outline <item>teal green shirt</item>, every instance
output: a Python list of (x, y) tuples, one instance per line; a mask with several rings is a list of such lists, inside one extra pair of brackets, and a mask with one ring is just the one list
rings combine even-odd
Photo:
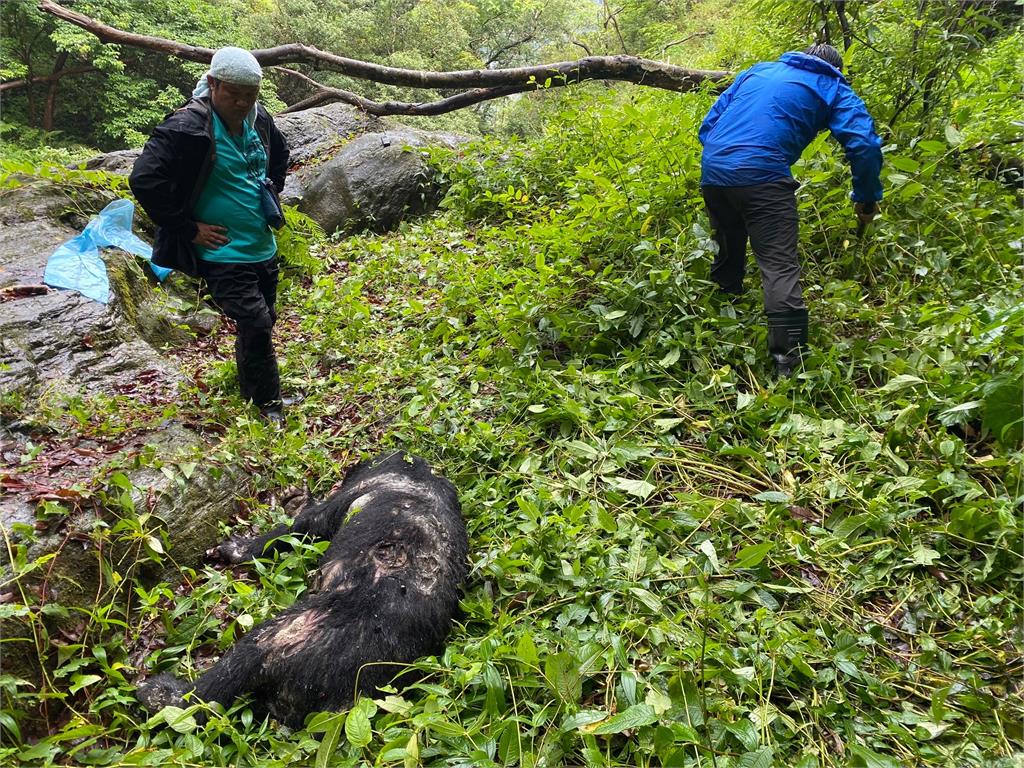
[(260, 185), (265, 176), (267, 157), (258, 133), (252, 126), (244, 122), (242, 136), (233, 136), (215, 112), (213, 121), (216, 157), (211, 174), (197, 203), (194, 213), (197, 221), (226, 227), (230, 242), (218, 248), (197, 247), (199, 257), (212, 262), (248, 263), (265, 261), (273, 257), (277, 249), (275, 238), (262, 213)]

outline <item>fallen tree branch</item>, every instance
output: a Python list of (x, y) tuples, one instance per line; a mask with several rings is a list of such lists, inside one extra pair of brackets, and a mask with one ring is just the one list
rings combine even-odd
[(59, 70), (47, 75), (40, 75), (22, 79), (5, 81), (0, 84), (0, 92), (21, 88), (32, 84), (58, 81), (64, 77), (100, 71), (95, 67), (77, 67)]
[[(615, 80), (679, 92), (692, 91), (707, 82), (718, 85), (732, 76), (730, 72), (689, 69), (633, 56), (589, 56), (583, 59), (524, 67), (436, 72), (394, 68), (348, 58), (301, 44), (287, 44), (251, 52), (263, 66), (277, 66), (288, 63), (303, 63), (319, 70), (330, 71), (382, 84), (431, 89), (459, 89), (460, 93), (429, 103), (375, 102), (343, 89), (325, 88), (300, 104), (341, 100), (377, 115), (438, 115), (487, 100), (546, 87), (559, 87), (591, 80)], [(200, 63), (209, 63), (215, 50), (185, 44), (177, 41), (132, 33), (109, 26), (50, 0), (39, 0), (38, 9), (88, 31), (101, 41), (149, 50)]]
[[(376, 102), (352, 92), (323, 85), (300, 72), (282, 67), (274, 67), (273, 69), (297, 78), (319, 89), (315, 94), (282, 110), (280, 114), (289, 114), (327, 103), (338, 101), (350, 104), (372, 115), (379, 116), (397, 115), (416, 116), (434, 116), (454, 111), (485, 101), (524, 92), (539, 90), (542, 86), (533, 82), (524, 85), (471, 89), (431, 102)], [(572, 83), (564, 79), (551, 79), (546, 88), (561, 87)]]

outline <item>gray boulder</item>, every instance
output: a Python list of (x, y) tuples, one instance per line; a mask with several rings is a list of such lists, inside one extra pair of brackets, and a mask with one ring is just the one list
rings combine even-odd
[(298, 208), (316, 221), (328, 233), (339, 231), (350, 233), (363, 230), (386, 231), (393, 229), (407, 216), (430, 212), (436, 208), (444, 191), (426, 160), (424, 149), (433, 146), (455, 148), (467, 139), (454, 134), (422, 131), (404, 126), (381, 133), (364, 135), (349, 142), (331, 159), (321, 165), (296, 173), (292, 195), (301, 191), (301, 197), (296, 201)]
[(430, 212), (436, 207), (444, 192), (421, 152), (432, 145), (455, 149), (471, 138), (454, 133), (425, 131), (370, 116), (347, 104), (335, 103), (292, 114), (278, 116), (275, 121), (289, 143), (294, 171), (288, 176), (282, 200), (310, 216), (328, 232), (386, 231), (392, 229), (407, 216)]
[(141, 153), (141, 148), (136, 149), (122, 150), (115, 151), (94, 157), (88, 160), (83, 164), (75, 164), (74, 167), (86, 170), (99, 170), (122, 175), (129, 175), (136, 160)]

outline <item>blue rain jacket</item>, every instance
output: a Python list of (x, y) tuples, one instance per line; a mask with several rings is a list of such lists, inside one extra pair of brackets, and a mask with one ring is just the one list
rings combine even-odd
[(828, 128), (844, 149), (852, 170), (853, 182), (852, 199), (857, 202), (881, 201), (882, 191), (879, 175), (882, 163), (881, 142), (864, 103), (854, 92), (839, 70), (819, 58), (798, 52), (787, 52), (776, 62), (760, 63), (740, 73), (732, 84), (718, 99), (703, 121), (698, 135), (702, 145), (702, 185), (721, 186), (746, 186), (771, 182), (792, 176), (790, 167), (819, 132)]

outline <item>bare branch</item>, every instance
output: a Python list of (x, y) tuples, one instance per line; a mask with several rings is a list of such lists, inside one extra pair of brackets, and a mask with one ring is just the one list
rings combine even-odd
[[(484, 101), (523, 92), (538, 89), (538, 84), (532, 83), (522, 86), (510, 86), (469, 90), (436, 101), (423, 103), (393, 102), (376, 102), (365, 98), (349, 91), (333, 88), (319, 83), (300, 72), (282, 67), (274, 67), (275, 71), (283, 72), (319, 89), (316, 94), (284, 110), (280, 114), (288, 114), (332, 101), (341, 101), (353, 105), (369, 114), (380, 116), (391, 115), (434, 116), (457, 110)], [(557, 86), (553, 81), (550, 87)]]
[(51, 0), (40, 0), (37, 5), (38, 9), (82, 28), (96, 36), (101, 42), (120, 44), (156, 51), (199, 63), (208, 63), (214, 53), (213, 49), (192, 46), (165, 39), (131, 33), (106, 25), (80, 13), (66, 8)]
[(34, 83), (51, 82), (57, 81), (64, 77), (100, 71), (95, 67), (86, 67), (84, 66), (60, 70), (47, 75), (41, 75), (15, 80), (5, 81), (0, 84), (0, 92), (22, 88)]
[[(351, 103), (372, 114), (436, 115), (486, 100), (535, 89), (542, 86), (559, 87), (594, 79), (627, 81), (640, 85), (680, 92), (692, 91), (705, 82), (719, 84), (731, 76), (730, 72), (695, 70), (632, 56), (591, 56), (578, 60), (523, 67), (436, 72), (394, 68), (348, 58), (301, 44), (288, 44), (251, 52), (264, 67), (290, 63), (304, 63), (321, 70), (338, 72), (354, 78), (390, 85), (432, 89), (456, 89), (464, 92), (430, 103), (374, 102), (351, 92), (320, 87), (320, 92), (301, 103), (336, 99)], [(38, 8), (90, 32), (100, 40), (158, 52), (201, 63), (208, 63), (214, 53), (212, 49), (186, 45), (176, 41), (126, 32), (109, 26), (48, 0), (39, 0)]]
[(834, 0), (834, 5), (842, 32), (844, 43), (844, 50), (848, 50), (852, 44), (853, 38), (848, 19), (846, 15), (846, 0)]
[(484, 65), (484, 68), (487, 68), (493, 63), (497, 61), (501, 55), (521, 45), (534, 39), (534, 35), (530, 34), (523, 38), (509, 43), (506, 45), (498, 49), (488, 60)]
[(685, 43), (692, 39), (700, 37), (706, 37), (711, 35), (712, 31), (703, 31), (699, 32), (696, 32), (678, 40), (667, 43), (661, 48), (659, 55), (663, 55), (670, 48)]
[(613, 12), (609, 6), (607, 0), (603, 0), (603, 5), (606, 16), (603, 27), (607, 30), (610, 23), (613, 27), (624, 55), (629, 53), (618, 24), (616, 16), (622, 9), (617, 10)]
[(570, 40), (571, 44), (572, 44), (581, 48), (587, 53), (588, 57), (592, 55), (591, 49), (584, 43), (580, 41), (574, 39)]

